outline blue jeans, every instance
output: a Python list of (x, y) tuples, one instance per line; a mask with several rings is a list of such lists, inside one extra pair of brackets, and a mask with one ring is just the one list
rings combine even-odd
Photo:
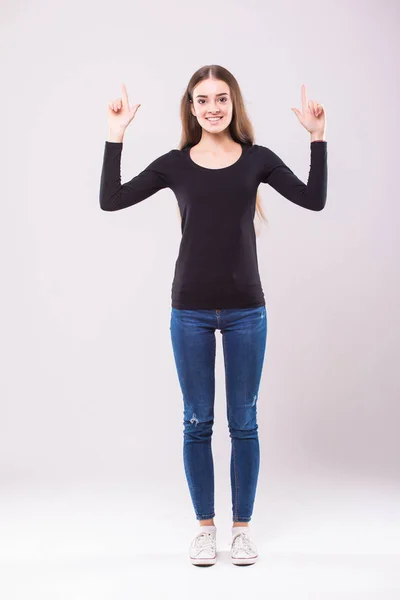
[(260, 456), (257, 419), (257, 400), (266, 346), (267, 328), (267, 314), (265, 306), (254, 308), (224, 309), (177, 309), (172, 307), (171, 313), (170, 330), (176, 368), (183, 397), (183, 456), (185, 472), (195, 513), (198, 520), (214, 518), (214, 472), (211, 439), (214, 420), (215, 366), (216, 347), (215, 330), (219, 329), (222, 335), (225, 372), (225, 384), (227, 404), (227, 418), (231, 441), (231, 453), (230, 472), (233, 521), (248, 522), (252, 516), (259, 470)]

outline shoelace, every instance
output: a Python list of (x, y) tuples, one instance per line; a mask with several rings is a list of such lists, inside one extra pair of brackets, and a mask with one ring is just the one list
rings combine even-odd
[(213, 550), (215, 542), (213, 538), (211, 533), (205, 532), (200, 534), (195, 538), (195, 542), (194, 547), (196, 551), (200, 551), (204, 549), (209, 549)]
[(256, 553), (255, 547), (252, 544), (246, 533), (242, 532), (244, 533), (241, 533), (237, 534), (233, 541), (234, 551), (243, 550), (247, 553), (254, 554)]

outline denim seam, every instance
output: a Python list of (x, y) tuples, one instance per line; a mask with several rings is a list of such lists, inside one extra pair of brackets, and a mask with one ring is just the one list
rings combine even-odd
[[(235, 485), (235, 493), (233, 510), (234, 516), (233, 514), (233, 519), (237, 521), (238, 505), (238, 480), (236, 464), (236, 452), (235, 448), (234, 437), (232, 437), (231, 440), (233, 456)], [(226, 392), (228, 407), (228, 420), (230, 416), (229, 396), (228, 391), (228, 382), (227, 378), (228, 368), (228, 360), (225, 342), (223, 337), (223, 342), (225, 362), (225, 372), (226, 388)]]
[(235, 447), (234, 438), (232, 438), (232, 444), (234, 460), (235, 485), (236, 495), (235, 494), (236, 513), (234, 510), (234, 520), (237, 521), (238, 519), (238, 489), (239, 485), (238, 484), (238, 480), (236, 464), (236, 452)]

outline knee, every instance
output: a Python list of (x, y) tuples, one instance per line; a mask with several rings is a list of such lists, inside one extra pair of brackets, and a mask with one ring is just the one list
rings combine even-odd
[(256, 424), (251, 426), (235, 427), (229, 424), (230, 437), (236, 439), (258, 439), (258, 425)]
[(184, 432), (185, 438), (189, 441), (209, 441), (212, 435), (213, 431), (213, 426), (214, 420), (212, 416), (209, 416), (203, 420), (198, 413), (193, 412), (191, 415), (184, 419)]
[(242, 439), (252, 439), (257, 438), (258, 434), (257, 413), (252, 409), (249, 408), (241, 412), (231, 413), (228, 419), (228, 425), (231, 438)]

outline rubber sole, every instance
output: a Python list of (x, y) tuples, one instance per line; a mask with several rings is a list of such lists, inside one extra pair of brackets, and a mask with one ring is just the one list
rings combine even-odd
[(257, 563), (258, 555), (257, 555), (253, 557), (239, 558), (235, 558), (231, 557), (232, 563), (236, 565), (250, 565), (255, 563), (256, 561)]
[(195, 566), (210, 566), (215, 564), (217, 559), (216, 555), (215, 557), (209, 558), (194, 558), (190, 557), (191, 563)]

